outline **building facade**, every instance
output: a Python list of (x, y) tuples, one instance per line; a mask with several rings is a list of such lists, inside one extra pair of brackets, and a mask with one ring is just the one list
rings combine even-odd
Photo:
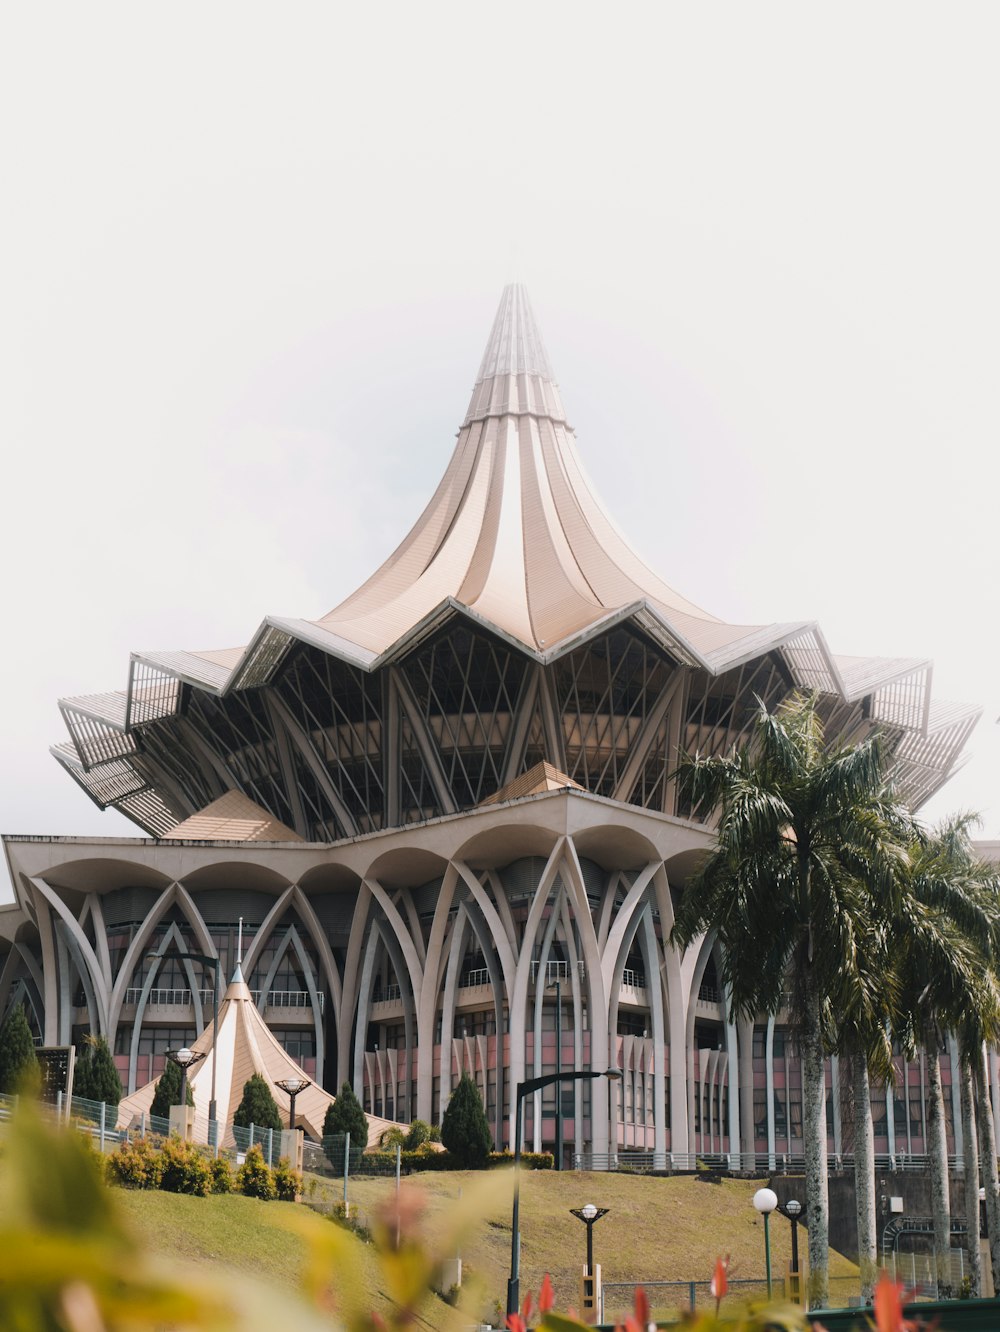
[[(931, 700), (929, 661), (837, 656), (813, 622), (733, 626), (695, 606), (641, 563), (603, 511), (584, 475), (550, 366), (523, 288), (505, 290), (452, 458), (426, 510), (394, 554), (356, 593), (319, 620), (268, 616), (244, 648), (133, 654), (124, 690), (60, 702), (70, 737), (52, 753), (99, 806), (119, 808), (148, 836), (134, 839), (4, 838), (18, 904), (5, 918), (0, 1008), (23, 1000), (47, 1043), (67, 1042), (90, 1030), (107, 1034), (129, 1091), (161, 1071), (164, 1051), (198, 1034), (211, 1011), (210, 980), (184, 952), (218, 956), (227, 974), (242, 920), (245, 977), (270, 1028), (312, 1077), (332, 1089), (349, 1078), (374, 1115), (436, 1120), (463, 1069), (478, 1079), (497, 1142), (505, 1142), (517, 1082), (555, 1069), (557, 1041), (564, 1068), (622, 1068), (623, 1082), (568, 1085), (561, 1096), (566, 1144), (578, 1152), (750, 1158), (802, 1153), (798, 1064), (787, 1018), (736, 1026), (727, 1022), (718, 955), (710, 938), (681, 956), (669, 943), (675, 897), (712, 835), (704, 812), (686, 805), (671, 776), (678, 752), (722, 753), (742, 741), (758, 697), (771, 707), (799, 688), (816, 691), (829, 737), (850, 741), (881, 730), (903, 795), (916, 808), (946, 780), (979, 711)], [(876, 1110), (876, 1150), (919, 1153), (923, 1146), (923, 1071), (916, 1063)], [(528, 1105), (527, 1141), (540, 1148), (555, 1142), (555, 1096)], [(835, 1065), (831, 1066), (831, 1153), (849, 1150)]]

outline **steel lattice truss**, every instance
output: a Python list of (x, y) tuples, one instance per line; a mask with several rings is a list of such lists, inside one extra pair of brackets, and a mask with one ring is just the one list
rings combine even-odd
[(669, 775), (679, 748), (717, 754), (742, 741), (757, 697), (771, 707), (796, 688), (817, 691), (830, 739), (857, 739), (878, 727), (886, 738), (902, 794), (917, 807), (947, 779), (979, 715), (979, 709), (931, 701), (931, 665), (925, 659), (837, 657), (815, 623), (732, 626), (701, 610), (643, 566), (605, 515), (587, 483), (524, 289), (509, 286), (504, 294), (453, 457), (423, 516), (390, 559), (346, 602), (318, 620), (267, 618), (246, 648), (199, 653), (179, 651), (134, 654), (126, 690), (60, 702), (72, 743), (54, 746), (55, 757), (101, 808), (112, 805), (158, 837), (230, 790), (240, 792), (303, 839), (329, 842), (474, 807), (544, 760), (594, 794), (672, 815), (698, 816), (679, 805)]

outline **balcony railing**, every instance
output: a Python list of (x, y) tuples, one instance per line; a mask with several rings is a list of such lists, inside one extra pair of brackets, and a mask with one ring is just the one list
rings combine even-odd
[(399, 1001), (401, 998), (400, 985), (392, 983), (376, 989), (373, 994), (372, 1003)]
[(699, 1001), (711, 1003), (717, 1003), (721, 1002), (721, 992), (718, 986), (707, 983), (703, 983), (699, 986), (698, 997)]
[(459, 988), (471, 988), (485, 986), (490, 984), (490, 974), (487, 968), (471, 969), (459, 978)]
[(645, 974), (629, 968), (624, 968), (622, 974), (622, 987), (632, 989), (644, 989), (646, 984)]
[[(147, 1006), (165, 1006), (184, 1007), (192, 1004), (192, 990), (188, 988), (172, 988), (154, 987), (149, 990), (147, 997)], [(286, 991), (271, 990), (267, 994), (265, 1008), (309, 1008), (313, 1005), (311, 992), (302, 990)], [(130, 988), (126, 990), (125, 1003), (135, 1005), (142, 1000), (143, 988)], [(213, 1002), (213, 990), (197, 990), (202, 1006), (211, 1006)], [(253, 1001), (259, 1009), (262, 991), (254, 990), (251, 995)], [(320, 1013), (325, 1011), (325, 994), (321, 991), (318, 995)]]
[[(548, 960), (545, 965), (545, 985), (553, 985), (556, 979), (567, 980), (571, 977), (572, 966), (570, 962), (562, 960)], [(540, 964), (538, 960), (532, 960), (530, 973), (531, 981), (535, 982)], [(585, 964), (582, 959), (575, 964), (578, 976), (583, 979), (585, 975)]]

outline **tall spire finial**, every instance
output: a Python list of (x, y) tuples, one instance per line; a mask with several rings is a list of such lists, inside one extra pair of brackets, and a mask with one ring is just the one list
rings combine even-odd
[(243, 922), (243, 917), (240, 917), (238, 924), (238, 955), (237, 962), (240, 967), (242, 966), (242, 944)]

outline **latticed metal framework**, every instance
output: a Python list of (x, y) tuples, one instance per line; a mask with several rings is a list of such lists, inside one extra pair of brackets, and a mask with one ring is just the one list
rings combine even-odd
[[(477, 1078), (499, 1142), (509, 1138), (509, 1112), (518, 1080), (553, 1071), (559, 1030), (564, 1067), (622, 1067), (625, 1082), (604, 1101), (579, 1085), (564, 1103), (568, 1142), (598, 1153), (633, 1148), (665, 1161), (725, 1152), (732, 1162), (801, 1151), (800, 1079), (787, 1014), (734, 1025), (719, 988), (721, 957), (710, 938), (679, 955), (669, 943), (673, 894), (712, 839), (701, 811), (685, 805), (672, 777), (679, 751), (721, 754), (743, 742), (759, 699), (770, 708), (797, 689), (815, 690), (829, 739), (855, 741), (880, 729), (902, 794), (916, 808), (947, 779), (979, 710), (931, 700), (929, 662), (833, 655), (816, 623), (732, 626), (695, 606), (638, 561), (591, 492), (525, 292), (506, 288), (454, 452), (424, 513), (393, 555), (343, 604), (316, 620), (268, 617), (244, 649), (134, 653), (125, 690), (60, 703), (70, 737), (52, 753), (100, 807), (114, 806), (161, 842), (5, 839), (19, 911), (0, 924), (0, 1007), (24, 999), (40, 1036), (60, 1044), (90, 1029), (108, 1035), (130, 1092), (156, 1073), (163, 1049), (193, 1039), (205, 1026), (203, 980), (183, 957), (193, 951), (232, 964), (236, 921), (247, 923), (246, 981), (272, 1032), (308, 1077), (335, 1089), (347, 1077), (375, 1116), (436, 1118), (463, 1069)], [(922, 1074), (902, 1067), (902, 1102), (876, 1088), (876, 1150), (922, 1150)], [(552, 1143), (554, 1100), (541, 1096), (527, 1108), (535, 1147)], [(830, 1151), (844, 1151), (835, 1069)]]

